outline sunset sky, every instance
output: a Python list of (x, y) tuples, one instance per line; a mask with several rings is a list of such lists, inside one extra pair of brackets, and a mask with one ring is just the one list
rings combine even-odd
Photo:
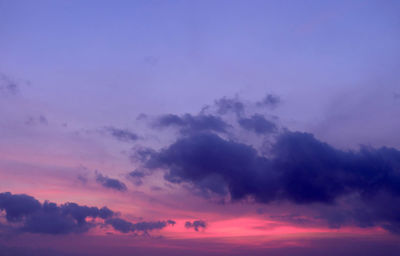
[(400, 0), (287, 1), (191, 0), (128, 1), (70, 0), (0, 0), (0, 256), (131, 256), (226, 256), (269, 256), (400, 255)]

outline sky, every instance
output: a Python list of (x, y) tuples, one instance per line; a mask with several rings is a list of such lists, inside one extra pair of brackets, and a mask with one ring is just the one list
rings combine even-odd
[(293, 1), (223, 1), (146, 1), (60, 0), (56, 1), (0, 0), (0, 256), (163, 255), (270, 255), (368, 255), (397, 255), (400, 248), (400, 138), (400, 1), (374, 1)]

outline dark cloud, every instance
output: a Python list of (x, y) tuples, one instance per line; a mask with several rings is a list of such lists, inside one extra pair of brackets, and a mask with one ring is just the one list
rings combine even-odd
[(170, 220), (164, 221), (146, 222), (142, 222), (134, 223), (118, 218), (114, 218), (107, 220), (105, 223), (111, 225), (114, 229), (119, 231), (123, 233), (135, 232), (139, 232), (146, 233), (152, 230), (157, 229), (162, 229), (166, 227), (168, 225), (174, 225), (176, 221)]
[(240, 116), (244, 113), (245, 107), (244, 105), (239, 99), (235, 98), (230, 98), (224, 97), (220, 99), (215, 101), (215, 104), (217, 108), (217, 112), (218, 114), (223, 115), (231, 112), (236, 114), (239, 116)]
[(262, 134), (273, 133), (277, 131), (277, 127), (276, 124), (266, 119), (263, 115), (259, 114), (255, 114), (248, 118), (239, 118), (238, 122), (242, 128), (254, 132), (258, 134)]
[(111, 225), (114, 229), (123, 233), (127, 233), (133, 231), (133, 223), (130, 222), (119, 218), (113, 218), (106, 221), (106, 224)]
[(41, 206), (40, 202), (30, 196), (22, 194), (20, 195), (13, 195), (8, 192), (0, 193), (0, 210), (6, 210), (6, 219), (11, 222), (21, 221), (24, 216), (30, 215), (35, 212), (39, 210)]
[[(344, 151), (336, 149), (328, 144), (315, 139), (313, 135), (307, 133), (284, 131), (276, 140), (268, 157), (260, 155), (253, 147), (245, 144), (223, 139), (217, 135), (208, 133), (196, 134), (180, 138), (170, 146), (157, 152), (150, 153), (145, 162), (146, 167), (152, 169), (166, 169), (165, 179), (174, 183), (188, 183), (199, 189), (222, 195), (228, 195), (233, 200), (251, 199), (261, 203), (266, 203), (283, 200), (298, 204), (308, 205), (312, 204), (335, 205), (338, 199), (348, 196), (357, 195), (357, 202), (363, 207), (370, 210), (362, 214), (354, 209), (354, 205), (349, 208), (350, 214), (345, 214), (342, 223), (350, 219), (358, 226), (378, 225), (393, 232), (399, 229), (400, 219), (395, 217), (400, 215), (400, 207), (395, 207), (400, 195), (400, 151), (385, 147), (377, 149), (362, 147), (357, 151)], [(333, 223), (335, 218), (340, 222), (339, 215), (331, 218)]]
[(146, 163), (148, 168), (164, 168), (168, 170), (164, 177), (169, 181), (176, 183), (187, 182), (192, 183), (202, 189), (206, 189), (218, 194), (224, 194), (229, 191), (233, 199), (241, 199), (249, 193), (257, 194), (264, 189), (265, 183), (259, 187), (259, 181), (264, 171), (270, 164), (268, 160), (262, 157), (258, 156), (256, 150), (247, 145), (225, 140), (214, 134), (197, 134), (192, 136), (180, 139), (169, 147), (153, 154)]
[(135, 141), (139, 139), (139, 137), (137, 134), (130, 131), (126, 129), (120, 129), (112, 127), (107, 127), (106, 130), (115, 138), (121, 141), (130, 142), (131, 142)]
[(281, 101), (279, 97), (275, 95), (269, 94), (267, 94), (262, 100), (256, 103), (257, 106), (262, 107), (268, 107), (275, 108)]
[(104, 219), (105, 220), (111, 218), (115, 213), (106, 207), (100, 208), (95, 207), (81, 206), (75, 203), (68, 203), (58, 206), (57, 204), (45, 201), (42, 205), (39, 201), (32, 197), (24, 194), (19, 195), (6, 192), (4, 193), (0, 193), (0, 210), (6, 212), (6, 221), (14, 223), (19, 223), (17, 229), (23, 232), (49, 234), (57, 234), (80, 233), (85, 232), (96, 225), (94, 222), (87, 222), (87, 217)]
[(196, 220), (192, 222), (188, 221), (185, 223), (185, 227), (189, 229), (192, 228), (196, 231), (199, 231), (200, 227), (201, 228), (205, 229), (207, 225), (205, 221), (201, 220)]
[(202, 114), (196, 115), (186, 114), (182, 116), (172, 114), (168, 114), (162, 116), (158, 118), (154, 124), (154, 127), (162, 128), (165, 127), (178, 127), (183, 134), (197, 133), (200, 132), (211, 131), (215, 132), (226, 133), (229, 125), (223, 121), (220, 117), (212, 115), (206, 115)]
[(96, 172), (96, 181), (104, 187), (120, 191), (126, 191), (127, 189), (126, 185), (122, 182), (116, 179), (110, 178), (106, 176), (104, 176), (100, 173)]

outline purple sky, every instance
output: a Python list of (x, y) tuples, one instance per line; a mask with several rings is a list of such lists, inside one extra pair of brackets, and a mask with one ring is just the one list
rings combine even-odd
[(69, 255), (280, 255), (397, 255), (400, 235), (400, 137), (400, 2), (396, 1), (145, 1), (44, 1), (0, 0), (0, 255)]

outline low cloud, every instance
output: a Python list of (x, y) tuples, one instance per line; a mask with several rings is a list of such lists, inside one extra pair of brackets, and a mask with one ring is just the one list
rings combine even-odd
[[(229, 197), (233, 201), (252, 199), (257, 202), (266, 204), (276, 201), (286, 201), (296, 204), (313, 206), (317, 204), (335, 206), (340, 198), (354, 197), (351, 204), (347, 205), (346, 211), (342, 210), (337, 215), (321, 214), (321, 217), (336, 226), (351, 224), (362, 227), (369, 226), (378, 226), (395, 233), (400, 232), (400, 220), (396, 217), (400, 212), (400, 173), (400, 151), (393, 148), (378, 148), (362, 147), (357, 151), (345, 151), (339, 150), (326, 143), (320, 141), (311, 134), (298, 132), (284, 131), (277, 138), (268, 156), (261, 155), (250, 145), (225, 139), (215, 134), (208, 133), (196, 134), (180, 138), (169, 146), (158, 151), (150, 151), (144, 163), (147, 168), (165, 170), (165, 179), (173, 183), (183, 183), (190, 184), (198, 189)], [(331, 208), (330, 213), (334, 212)]]
[[(21, 232), (51, 234), (57, 234), (80, 233), (86, 232), (97, 225), (94, 221), (95, 219), (101, 219), (106, 220), (114, 216), (114, 212), (106, 207), (99, 208), (95, 207), (82, 206), (75, 203), (67, 203), (59, 205), (46, 201), (43, 203), (28, 195), (22, 194), (12, 194), (9, 192), (0, 193), (0, 210), (5, 212), (5, 217), (8, 223), (17, 224), (14, 228)], [(87, 217), (91, 217), (93, 221), (88, 221)]]

